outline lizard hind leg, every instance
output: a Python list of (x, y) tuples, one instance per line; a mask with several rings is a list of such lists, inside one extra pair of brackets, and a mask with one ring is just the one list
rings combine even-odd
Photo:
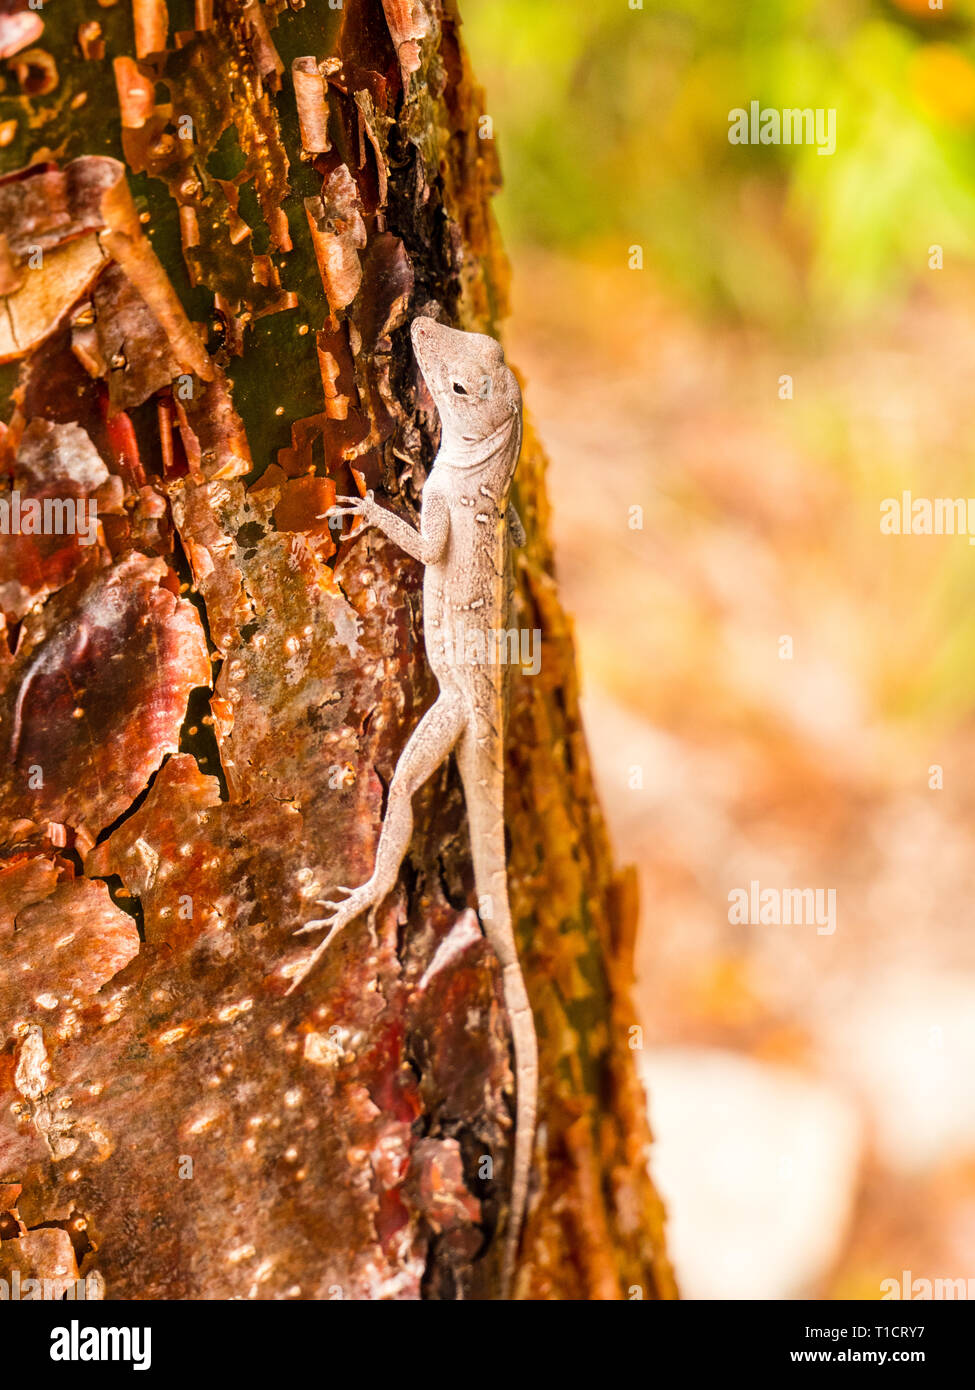
[(339, 931), (363, 912), (378, 905), (394, 886), (413, 833), (412, 797), (447, 758), (467, 724), (467, 707), (459, 691), (447, 690), (442, 692), (410, 737), (401, 755), (391, 782), (373, 872), (369, 879), (354, 890), (337, 889), (350, 895), (341, 902), (328, 901), (321, 904), (329, 910), (326, 916), (304, 925), (295, 934), (327, 927), (328, 933), (290, 986), (292, 990), (313, 966)]

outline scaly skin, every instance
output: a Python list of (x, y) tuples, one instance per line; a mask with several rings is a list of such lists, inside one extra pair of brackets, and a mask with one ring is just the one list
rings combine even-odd
[(417, 359), (442, 421), (441, 447), (423, 491), (420, 531), (376, 503), (371, 493), (362, 498), (341, 498), (329, 514), (359, 516), (424, 564), (424, 635), (428, 659), (440, 686), (438, 698), (409, 739), (392, 778), (372, 876), (356, 889), (338, 888), (344, 899), (325, 903), (328, 913), (298, 931), (329, 930), (291, 983), (291, 990), (307, 975), (343, 926), (379, 904), (394, 886), (413, 831), (412, 797), (454, 750), (460, 767), (468, 813), (479, 913), (486, 935), (499, 959), (514, 1045), (517, 1094), (513, 1174), (502, 1278), (502, 1297), (509, 1297), (527, 1200), (537, 1109), (538, 1061), (534, 1024), (515, 945), (507, 893), (503, 805), (503, 752), (506, 664), (496, 634), (506, 631), (510, 594), (509, 540), (522, 544), (525, 536), (508, 496), (521, 445), (521, 394), (498, 343), (485, 335), (459, 332), (422, 317), (413, 320), (412, 339)]

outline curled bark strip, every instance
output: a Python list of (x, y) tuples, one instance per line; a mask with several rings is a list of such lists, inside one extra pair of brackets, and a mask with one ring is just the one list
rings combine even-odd
[(188, 250), (196, 247), (200, 244), (199, 225), (196, 209), (187, 204), (180, 204), (178, 213), (181, 238), (183, 247)]
[(250, 31), (251, 39), (251, 46), (257, 70), (273, 92), (280, 88), (280, 77), (284, 70), (284, 65), (271, 38), (264, 14), (264, 8), (259, 0), (246, 0), (243, 10), (243, 18)]
[(105, 54), (105, 44), (101, 25), (96, 19), (80, 23), (77, 33), (77, 41), (84, 60), (101, 60)]
[(167, 45), (168, 23), (168, 14), (164, 0), (133, 0), (133, 13), (136, 54), (139, 59), (151, 54), (164, 51)]
[(326, 89), (325, 78), (313, 56), (304, 56), (293, 59), (292, 72), (302, 146), (309, 154), (326, 153), (331, 148), (327, 129), (328, 121), (328, 107), (325, 99)]
[(333, 354), (322, 346), (322, 335), (319, 335), (317, 341), (317, 352), (325, 402), (325, 413), (330, 419), (347, 420), (349, 404), (348, 398), (340, 389), (339, 382), (341, 367)]
[(142, 73), (137, 63), (129, 56), (115, 57), (113, 65), (123, 128), (135, 130), (143, 127), (153, 114), (155, 103), (153, 81)]
[(334, 314), (349, 305), (356, 298), (362, 279), (362, 272), (358, 251), (366, 245), (366, 230), (357, 188), (346, 165), (341, 165), (331, 175), (321, 197), (304, 199), (317, 262), (330, 308)]
[(388, 27), (395, 46), (405, 82), (411, 73), (417, 71), (420, 66), (418, 41), (430, 34), (431, 22), (422, 0), (382, 0)]
[(58, 86), (59, 76), (54, 56), (45, 50), (36, 47), (21, 51), (10, 62), (21, 89), (27, 96), (44, 96), (55, 90)]

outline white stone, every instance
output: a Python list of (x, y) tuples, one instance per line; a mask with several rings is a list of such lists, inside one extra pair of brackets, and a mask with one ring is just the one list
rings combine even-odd
[(641, 1060), (655, 1142), (651, 1151), (650, 1170), (668, 1209), (668, 1243), (682, 1295), (690, 1299), (785, 1299), (812, 1296), (839, 1253), (848, 1225), (857, 1182), (862, 1128), (855, 1108), (837, 1092), (791, 1069), (704, 1047), (646, 1051)]

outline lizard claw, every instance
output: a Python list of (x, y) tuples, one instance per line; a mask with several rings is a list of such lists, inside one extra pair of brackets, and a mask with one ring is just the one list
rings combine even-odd
[(291, 934), (298, 935), (313, 932), (329, 925), (328, 919), (313, 919), (298, 928)]

